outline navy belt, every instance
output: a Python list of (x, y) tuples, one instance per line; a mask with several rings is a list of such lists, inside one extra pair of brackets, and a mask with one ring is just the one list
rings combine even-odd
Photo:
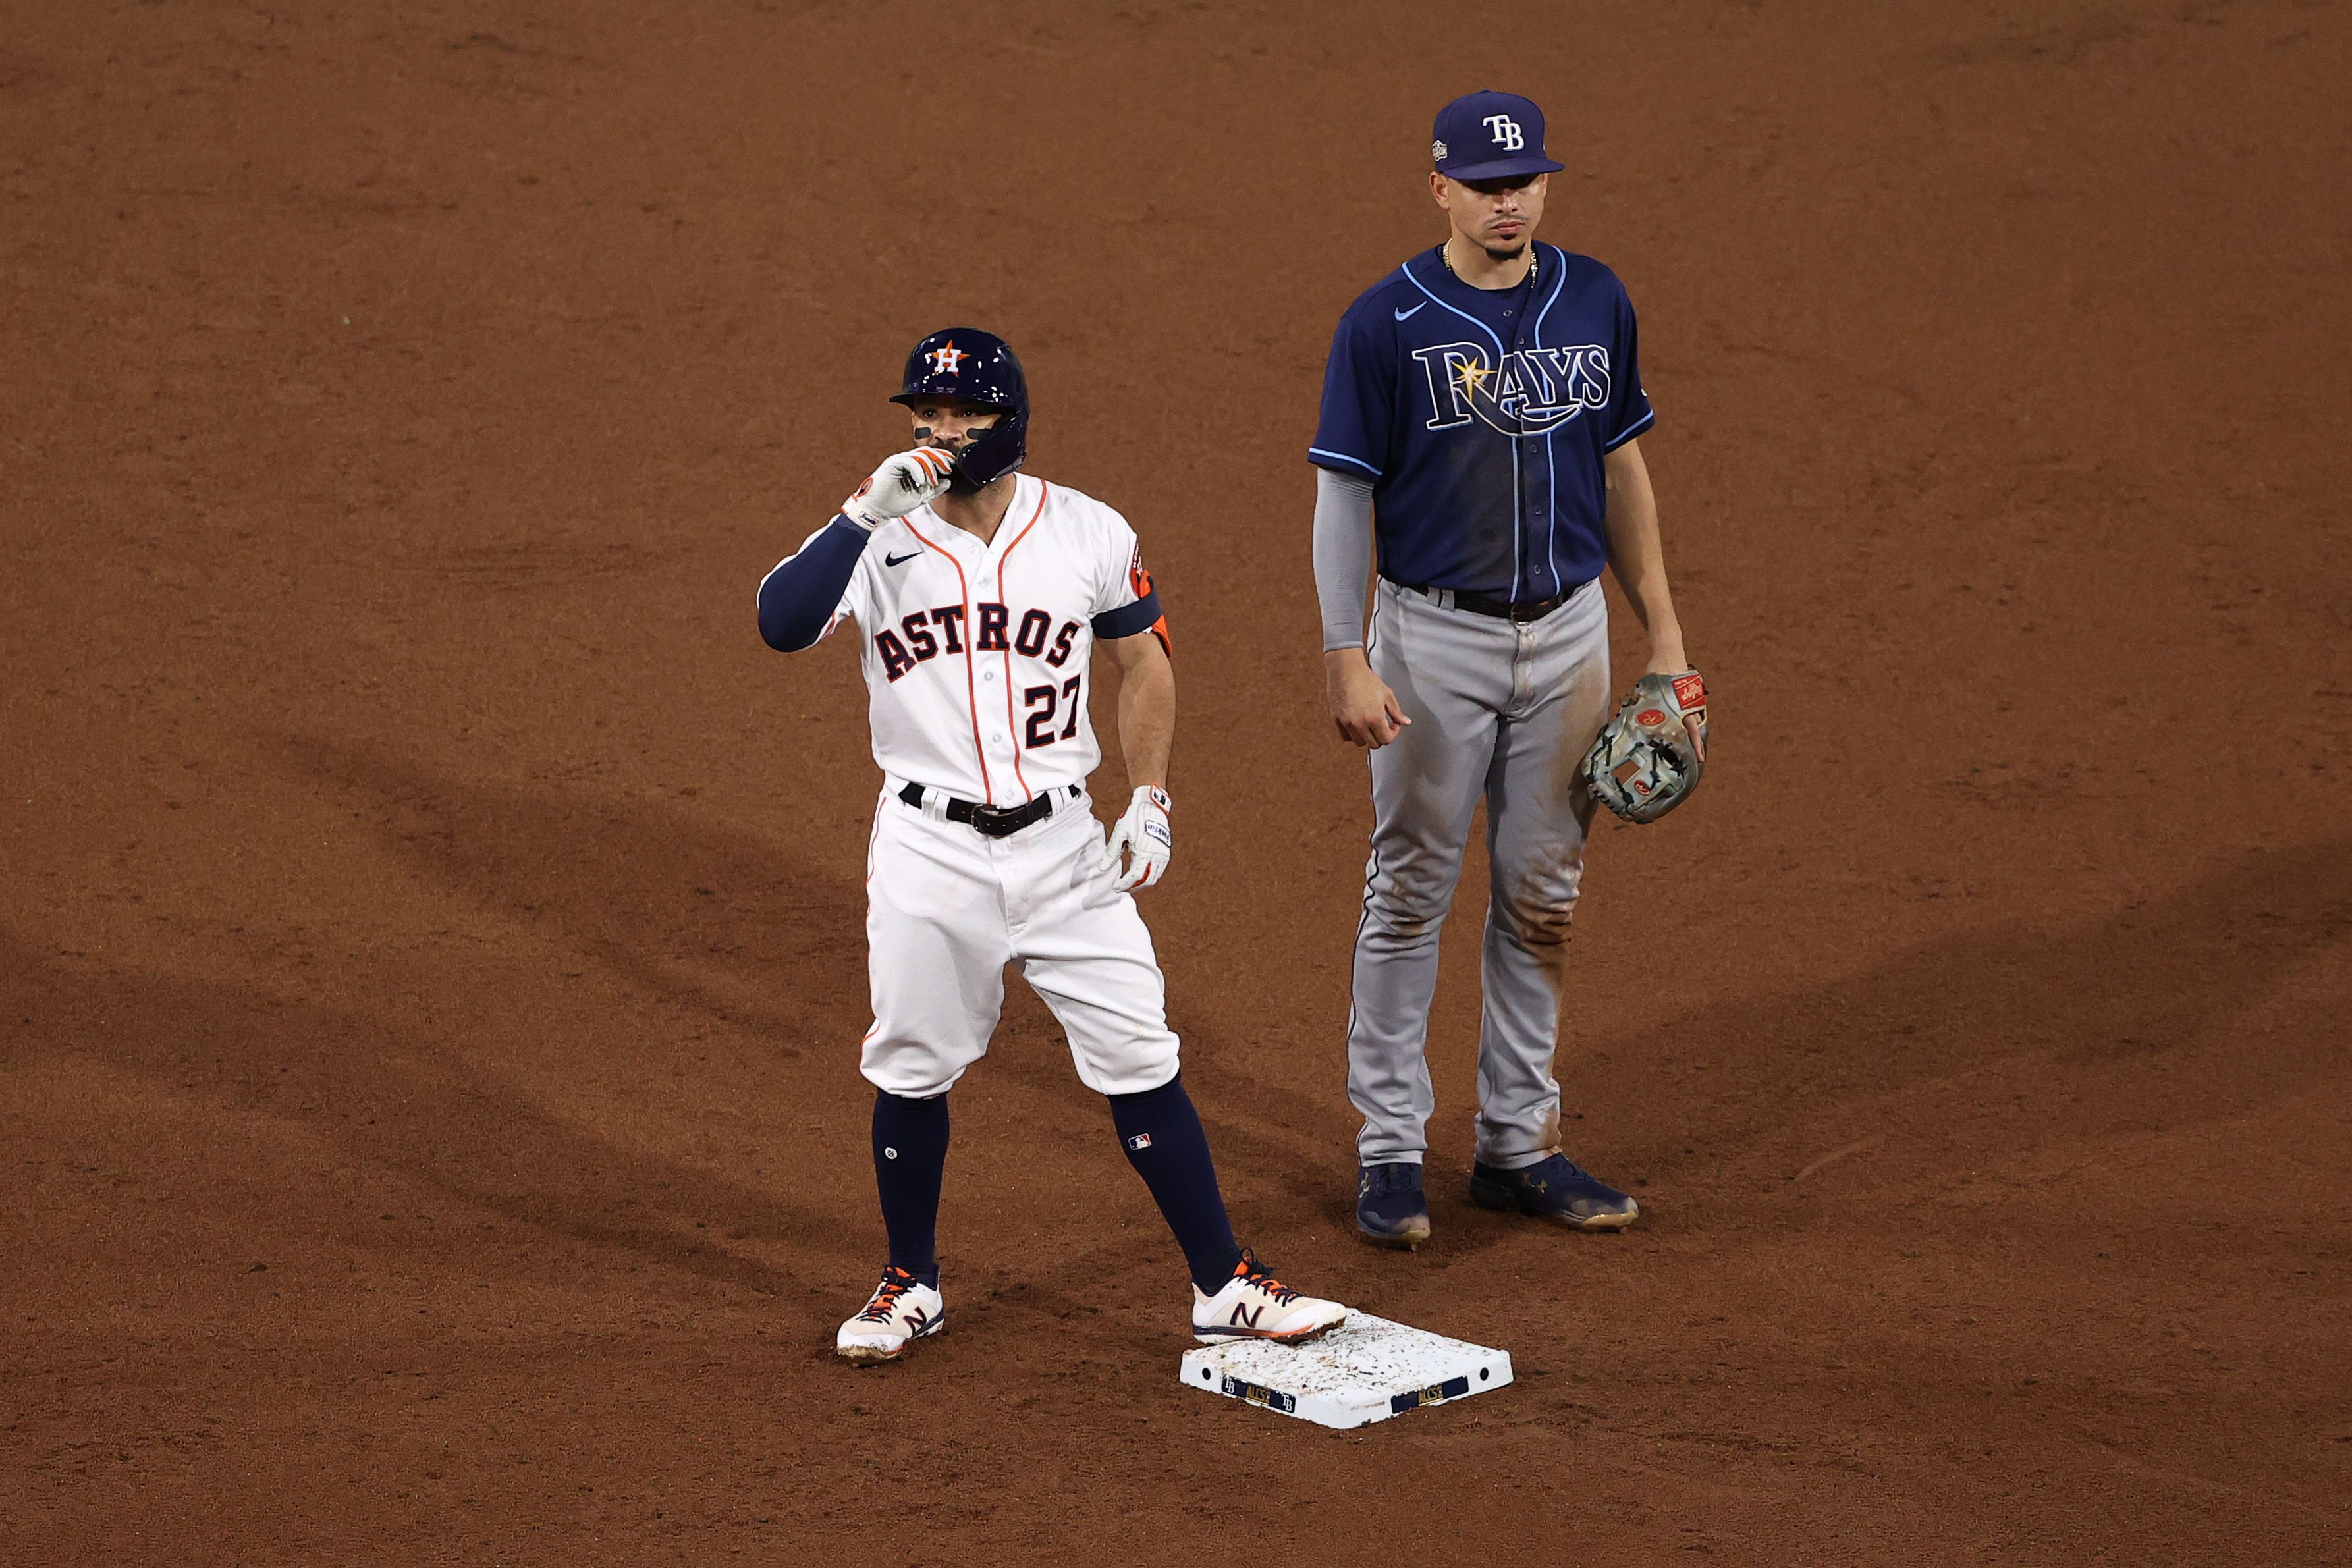
[[(1057, 789), (1037, 796), (1022, 806), (1000, 808), (947, 797), (943, 814), (949, 821), (971, 825), (982, 835), (996, 838), (1008, 837), (1052, 816), (1055, 798), (1061, 792)], [(909, 807), (921, 811), (930, 793), (919, 784), (908, 783), (899, 793), (899, 799)], [(1083, 793), (1081, 786), (1072, 785), (1067, 792), (1075, 799)]]
[(1436, 599), (1440, 597), (1452, 607), (1471, 613), (1523, 623), (1542, 619), (1591, 584), (1589, 579), (1554, 596), (1536, 601), (1511, 601), (1465, 591), (1433, 589), (1425, 586), (1396, 583), (1399, 588)]

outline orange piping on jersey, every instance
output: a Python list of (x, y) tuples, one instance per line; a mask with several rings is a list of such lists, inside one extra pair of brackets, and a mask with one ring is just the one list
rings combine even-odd
[(1003, 652), (1008, 727), (1016, 776), (1024, 792), (1024, 801), (1034, 799), (1021, 766), (1021, 734), (1016, 722), (1013, 691), (1013, 680), (1010, 666), (1011, 648), (1011, 628), (1009, 619), (1011, 598), (1006, 567), (1011, 554), (1025, 538), (1042, 514), (1051, 486), (1040, 480), (1041, 489), (1036, 509), (999, 558), (998, 571), (999, 591), (1007, 605), (1007, 643)]
[(968, 583), (959, 562), (952, 554), (933, 544), (908, 523), (908, 528), (926, 547), (941, 554), (957, 570), (966, 614), (966, 653), (968, 704), (976, 757), (982, 775), (985, 804), (993, 805), (992, 789), (977, 720), (976, 690), (972, 670), (972, 646), (977, 635)]

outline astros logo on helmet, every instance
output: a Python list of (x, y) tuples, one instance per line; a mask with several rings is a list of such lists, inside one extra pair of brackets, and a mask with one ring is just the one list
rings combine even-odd
[[(891, 401), (909, 406), (925, 398), (951, 397), (1003, 411), (1006, 416), (968, 445), (958, 459), (951, 488), (963, 496), (1020, 467), (1025, 457), (1025, 432), (1029, 410), (1025, 380), (1017, 358), (1001, 338), (975, 328), (952, 328), (929, 334), (908, 354), (901, 391)], [(962, 370), (966, 360), (972, 364), (969, 376)]]

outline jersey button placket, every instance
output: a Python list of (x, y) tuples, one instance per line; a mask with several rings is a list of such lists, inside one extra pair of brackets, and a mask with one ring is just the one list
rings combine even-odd
[[(1544, 469), (1549, 455), (1549, 436), (1540, 442), (1531, 439), (1522, 442), (1523, 493), (1519, 498), (1527, 523), (1521, 533), (1529, 555), (1525, 566), (1527, 580), (1531, 583), (1549, 573), (1549, 547), (1552, 519), (1545, 501)], [(1530, 345), (1530, 335), (1523, 329), (1515, 344), (1524, 356)]]
[[(973, 578), (973, 592), (976, 601), (992, 601), (994, 594), (997, 562), (992, 544), (981, 546), (981, 564)], [(1013, 764), (1006, 735), (1000, 730), (992, 728), (988, 732), (992, 761), (1009, 767)], [(999, 703), (992, 698), (983, 710), (988, 716), (987, 723), (993, 727), (998, 721)], [(981, 680), (992, 689), (997, 680), (997, 669), (991, 667), (982, 670)], [(991, 841), (992, 853), (1001, 850), (1007, 841)], [(971, 643), (976, 657), (979, 651), (976, 631)], [(971, 613), (976, 617), (979, 613), (976, 602)], [(999, 528), (998, 540), (1003, 538), (1003, 528)]]

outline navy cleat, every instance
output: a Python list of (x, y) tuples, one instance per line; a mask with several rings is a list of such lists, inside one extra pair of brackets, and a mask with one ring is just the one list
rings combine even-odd
[(1639, 1215), (1634, 1199), (1598, 1180), (1559, 1153), (1536, 1165), (1508, 1171), (1475, 1163), (1468, 1186), (1473, 1201), (1484, 1208), (1518, 1212), (1582, 1230), (1613, 1230), (1630, 1225)]
[(1356, 1217), (1359, 1229), (1365, 1237), (1381, 1245), (1410, 1249), (1429, 1239), (1431, 1226), (1423, 1192), (1422, 1166), (1418, 1163), (1400, 1162), (1360, 1166)]

